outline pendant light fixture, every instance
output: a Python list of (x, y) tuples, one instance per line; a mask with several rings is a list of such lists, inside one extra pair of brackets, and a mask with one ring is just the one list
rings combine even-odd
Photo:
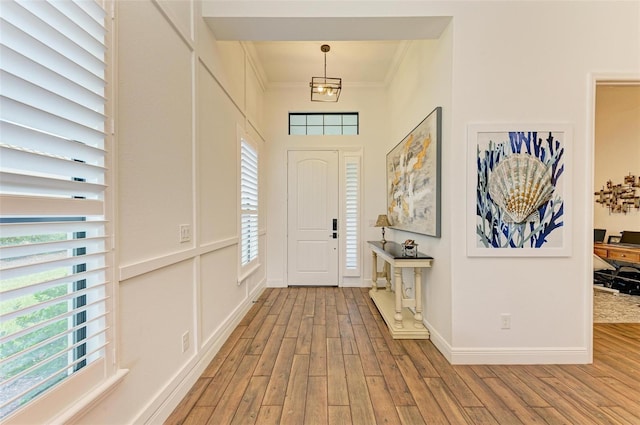
[(330, 46), (326, 44), (322, 44), (321, 50), (324, 54), (324, 77), (313, 77), (310, 83), (311, 93), (311, 101), (324, 102), (337, 102), (342, 88), (341, 83), (341, 78), (326, 77), (326, 55), (330, 50)]

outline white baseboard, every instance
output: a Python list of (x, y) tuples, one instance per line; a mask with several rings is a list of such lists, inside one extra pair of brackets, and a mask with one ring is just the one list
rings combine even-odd
[[(168, 383), (159, 398), (168, 392), (168, 396), (162, 401), (157, 400), (148, 404), (149, 408), (140, 413), (133, 423), (162, 424), (175, 409), (200, 377), (229, 336), (254, 304), (253, 300), (257, 298), (265, 288), (264, 280), (252, 292), (235, 310), (207, 341), (203, 343), (200, 357), (185, 365), (184, 369), (177, 374), (175, 379)], [(162, 404), (156, 409), (152, 410), (158, 401)], [(169, 389), (175, 386), (174, 390)]]
[(525, 364), (587, 364), (591, 362), (588, 351), (585, 347), (571, 347), (525, 348), (453, 348), (451, 364), (454, 364)]
[(425, 320), (425, 325), (430, 332), (430, 339), (434, 345), (450, 363), (455, 365), (510, 364), (587, 364), (592, 362), (586, 347), (546, 347), (542, 348), (482, 347), (467, 348), (463, 347), (453, 347)]
[(267, 280), (266, 287), (271, 288), (286, 288), (287, 286), (284, 282), (284, 280), (282, 279), (269, 279), (271, 280)]

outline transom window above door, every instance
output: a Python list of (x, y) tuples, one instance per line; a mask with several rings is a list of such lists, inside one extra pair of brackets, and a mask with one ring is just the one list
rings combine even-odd
[(359, 135), (359, 112), (353, 112), (329, 113), (318, 112), (314, 113), (289, 113), (289, 135)]

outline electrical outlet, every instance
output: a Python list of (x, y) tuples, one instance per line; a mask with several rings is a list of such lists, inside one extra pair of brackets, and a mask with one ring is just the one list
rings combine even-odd
[(186, 224), (183, 224), (179, 226), (179, 239), (180, 243), (183, 243), (191, 241), (191, 229), (190, 225)]
[(511, 327), (511, 315), (507, 313), (503, 314), (501, 314), (501, 329), (510, 329)]
[(183, 353), (187, 351), (189, 349), (190, 341), (190, 337), (189, 339), (190, 334), (189, 331), (186, 331), (182, 336), (182, 351)]

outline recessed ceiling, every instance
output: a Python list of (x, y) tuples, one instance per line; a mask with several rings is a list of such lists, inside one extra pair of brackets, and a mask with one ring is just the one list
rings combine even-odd
[[(401, 55), (406, 42), (397, 41), (334, 41), (325, 43), (330, 45), (331, 49), (327, 54), (327, 77), (341, 77), (344, 85), (374, 85), (384, 83), (389, 72), (393, 67), (397, 56)], [(319, 48), (325, 42), (296, 41), (298, 42), (253, 42), (257, 58), (269, 84), (308, 83), (312, 76), (320, 77), (324, 75), (324, 55)]]
[(321, 44), (329, 44), (332, 48), (327, 54), (327, 77), (342, 77), (344, 86), (355, 85), (384, 85), (394, 71), (406, 48), (408, 40), (438, 39), (449, 23), (452, 17), (416, 17), (314, 18), (242, 17), (208, 16), (203, 17), (218, 41), (232, 40), (249, 42), (250, 52), (257, 64), (266, 85), (276, 85), (308, 83), (312, 76), (324, 76), (324, 56), (320, 49)]

